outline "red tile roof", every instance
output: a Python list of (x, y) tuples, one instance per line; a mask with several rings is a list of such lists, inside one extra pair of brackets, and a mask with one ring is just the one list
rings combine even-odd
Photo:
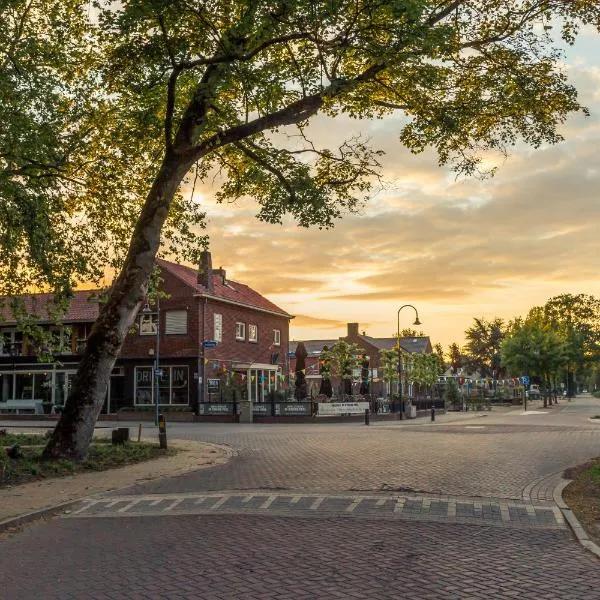
[(158, 259), (159, 266), (173, 275), (192, 288), (198, 294), (214, 297), (227, 301), (279, 314), (286, 317), (292, 318), (291, 315), (271, 302), (263, 296), (248, 286), (235, 281), (227, 280), (224, 284), (222, 277), (217, 274), (213, 274), (214, 292), (210, 293), (205, 286), (197, 283), (197, 270), (186, 266), (173, 263)]
[[(194, 293), (210, 296), (241, 305), (259, 309), (291, 318), (289, 314), (246, 285), (233, 281), (228, 280), (224, 284), (221, 275), (213, 274), (214, 288), (214, 293), (209, 293), (205, 287), (197, 283), (197, 273), (195, 269), (158, 259), (158, 263), (161, 268), (169, 272), (191, 288)], [(60, 320), (64, 323), (83, 322), (94, 322), (99, 314), (99, 303), (95, 300), (98, 290), (75, 291), (66, 315)], [(39, 316), (40, 322), (53, 322), (46, 309), (47, 305), (52, 302), (53, 294), (42, 293), (19, 296), (24, 302), (27, 314)], [(0, 325), (14, 325), (16, 322), (10, 310), (7, 297), (0, 297)]]
[[(91, 322), (95, 321), (99, 313), (99, 305), (97, 301), (97, 290), (75, 291), (66, 315), (59, 320), (64, 323), (83, 322)], [(54, 322), (53, 318), (49, 316), (47, 308), (52, 302), (54, 295), (47, 293), (41, 293), (19, 296), (15, 297), (23, 301), (27, 314), (37, 316), (41, 323)], [(5, 297), (0, 297), (0, 325), (13, 325), (17, 323), (10, 309), (9, 298)]]

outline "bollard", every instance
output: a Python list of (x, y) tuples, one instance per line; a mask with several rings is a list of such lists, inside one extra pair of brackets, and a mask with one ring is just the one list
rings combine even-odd
[(159, 441), (160, 449), (167, 449), (167, 443), (166, 424), (166, 420), (163, 414), (159, 414), (158, 422), (159, 430)]
[(435, 408), (433, 405), (431, 408), (431, 421), (434, 422), (435, 420)]
[(367, 407), (365, 410), (365, 425), (370, 425), (370, 411)]

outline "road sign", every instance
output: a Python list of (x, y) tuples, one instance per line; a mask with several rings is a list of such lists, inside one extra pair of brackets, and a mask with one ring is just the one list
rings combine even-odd
[(203, 347), (206, 348), (215, 348), (217, 345), (217, 341), (213, 340), (204, 340), (202, 343)]
[(523, 385), (528, 385), (529, 383), (529, 377), (525, 375), (521, 377), (520, 380)]

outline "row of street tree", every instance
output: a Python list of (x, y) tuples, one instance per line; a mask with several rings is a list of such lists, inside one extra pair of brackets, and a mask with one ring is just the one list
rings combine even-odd
[(569, 396), (573, 396), (579, 387), (597, 387), (600, 376), (600, 300), (591, 295), (581, 294), (576, 295), (564, 294), (549, 299), (544, 305), (531, 308), (525, 317), (517, 317), (505, 323), (501, 318), (495, 318), (490, 321), (480, 318), (474, 319), (474, 324), (465, 331), (466, 344), (462, 347), (455, 343), (449, 346), (447, 357), (449, 366), (456, 372), (477, 372), (483, 377), (498, 379), (527, 375), (542, 386), (545, 398), (563, 385)]

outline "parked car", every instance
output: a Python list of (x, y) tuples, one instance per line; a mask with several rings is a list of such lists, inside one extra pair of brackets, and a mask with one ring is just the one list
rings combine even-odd
[(529, 390), (526, 390), (526, 397), (529, 399), (540, 399), (541, 397), (541, 393), (538, 385), (534, 384), (532, 384)]

